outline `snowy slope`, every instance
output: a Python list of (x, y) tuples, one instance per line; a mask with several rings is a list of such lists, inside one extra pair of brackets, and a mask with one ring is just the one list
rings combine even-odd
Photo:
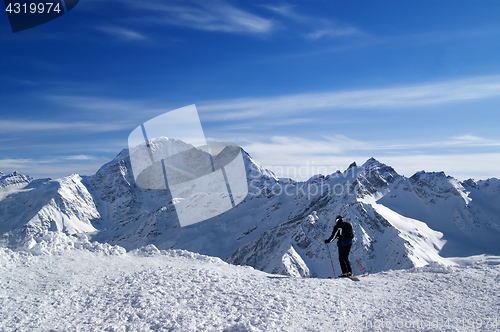
[[(181, 249), (217, 257), (235, 264), (248, 265), (266, 272), (296, 276), (333, 277), (329, 256), (323, 241), (331, 234), (336, 216), (340, 214), (352, 223), (356, 238), (350, 257), (356, 274), (364, 272), (357, 260), (370, 272), (418, 267), (435, 262), (448, 265), (453, 263), (448, 257), (478, 254), (500, 254), (498, 243), (500, 236), (500, 182), (496, 179), (476, 182), (471, 180), (461, 183), (443, 173), (420, 172), (409, 178), (400, 175), (392, 168), (372, 158), (360, 167), (354, 163), (344, 172), (315, 176), (304, 182), (278, 178), (271, 172), (261, 167), (243, 150), (243, 156), (249, 182), (249, 194), (241, 204), (223, 214), (187, 227), (180, 227), (170, 190), (144, 190), (135, 185), (128, 150), (123, 150), (115, 159), (104, 165), (95, 175), (82, 177), (75, 175), (57, 180), (33, 180), (16, 173), (5, 187), (14, 188), (0, 200), (0, 230), (4, 243), (8, 242), (14, 247), (30, 239), (24, 236), (54, 231), (69, 234), (88, 233), (94, 240), (131, 250), (152, 244), (161, 249)], [(339, 274), (336, 244), (329, 244), (335, 270)], [(173, 140), (161, 138), (154, 142), (155, 146), (182, 144)]]
[[(100, 216), (96, 208), (92, 197), (85, 186), (81, 182), (81, 177), (75, 174), (55, 181), (46, 179), (23, 181), (18, 184), (7, 186), (9, 193), (4, 199), (0, 200), (0, 232), (3, 236), (3, 241), (9, 241), (11, 246), (23, 241), (25, 235), (31, 235), (49, 231), (60, 232), (71, 234), (96, 231), (91, 222)], [(16, 190), (10, 190), (14, 186)]]
[(408, 179), (402, 178), (388, 188), (378, 203), (394, 211), (407, 217), (423, 221), (432, 229), (443, 233), (444, 247), (440, 251), (440, 255), (445, 257), (460, 256), (466, 256), (485, 253), (500, 255), (500, 247), (498, 243), (500, 236), (500, 206), (500, 182), (496, 179), (491, 179), (478, 185), (472, 179), (462, 183), (442, 173), (431, 173), (419, 172)]
[(39, 237), (21, 251), (0, 248), (0, 330), (5, 331), (403, 331), (499, 331), (500, 258), (476, 257), (481, 263), (465, 266), (442, 267), (436, 264), (421, 268), (385, 272), (368, 276), (357, 282), (346, 279), (291, 278), (267, 274), (247, 267), (229, 265), (221, 260), (181, 250), (160, 251), (153, 246), (144, 247), (127, 253), (120, 247), (88, 242), (84, 236), (79, 239), (54, 234)]

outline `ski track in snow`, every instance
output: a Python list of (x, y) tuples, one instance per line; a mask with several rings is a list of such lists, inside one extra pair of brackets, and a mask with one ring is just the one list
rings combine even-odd
[[(388, 271), (365, 277), (359, 282), (341, 279), (294, 278), (268, 274), (246, 267), (229, 265), (219, 259), (181, 250), (159, 251), (152, 245), (126, 254), (123, 248), (98, 245), (92, 247), (87, 243), (92, 250), (82, 249), (46, 250), (37, 254), (0, 248), (0, 331), (403, 331), (500, 331), (490, 324), (500, 318), (500, 266), (498, 260), (474, 265), (445, 267), (437, 264), (409, 270)], [(481, 319), (484, 326), (477, 327)]]

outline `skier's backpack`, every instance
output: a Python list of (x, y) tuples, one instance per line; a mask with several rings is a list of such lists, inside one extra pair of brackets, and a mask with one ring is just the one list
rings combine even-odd
[(348, 240), (352, 240), (354, 237), (353, 229), (351, 224), (347, 222), (342, 222), (345, 224), (341, 226), (343, 230), (342, 238)]

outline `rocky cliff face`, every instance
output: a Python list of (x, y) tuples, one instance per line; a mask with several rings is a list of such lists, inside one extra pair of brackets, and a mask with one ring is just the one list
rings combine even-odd
[[(332, 276), (330, 257), (323, 240), (331, 234), (336, 216), (341, 215), (353, 225), (356, 238), (350, 258), (355, 272), (362, 273), (359, 263), (371, 272), (425, 265), (430, 262), (448, 263), (445, 257), (483, 253), (500, 254), (500, 249), (496, 244), (500, 236), (500, 182), (497, 178), (477, 182), (469, 180), (462, 183), (442, 173), (420, 172), (409, 178), (400, 175), (391, 167), (371, 159), (360, 167), (354, 163), (344, 172), (315, 176), (304, 182), (278, 178), (271, 172), (257, 165), (247, 153), (243, 153), (249, 188), (249, 195), (236, 207), (216, 217), (185, 227), (180, 227), (171, 193), (168, 189), (148, 190), (135, 185), (128, 150), (123, 150), (115, 159), (105, 165), (93, 176), (82, 177), (74, 175), (58, 180), (42, 179), (36, 180), (20, 174), (0, 175), (0, 231), (3, 243), (13, 246), (18, 245), (34, 234), (46, 232), (63, 232), (69, 234), (88, 233), (94, 240), (124, 246), (128, 251), (151, 243), (161, 249), (179, 248), (219, 257), (235, 264), (249, 265), (267, 272), (292, 275), (325, 277)], [(340, 273), (336, 244), (329, 244), (336, 272)]]

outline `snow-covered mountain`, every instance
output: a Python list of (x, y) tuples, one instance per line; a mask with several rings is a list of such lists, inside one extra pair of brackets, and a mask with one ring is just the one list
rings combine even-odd
[[(135, 184), (128, 151), (124, 149), (116, 158), (103, 166), (96, 174), (89, 176), (74, 175), (56, 180), (45, 179), (35, 180), (17, 173), (0, 176), (0, 232), (4, 243), (12, 247), (23, 245), (35, 234), (54, 231), (70, 234), (87, 233), (96, 241), (122, 246), (129, 251), (152, 243), (160, 249), (183, 249), (221, 258), (231, 263), (251, 266), (263, 271), (287, 275), (327, 277), (332, 275), (330, 257), (323, 240), (331, 234), (336, 216), (342, 215), (353, 224), (356, 240), (350, 256), (353, 267), (357, 273), (363, 272), (360, 263), (367, 271), (374, 272), (423, 266), (432, 262), (452, 264), (447, 257), (486, 254), (500, 255), (500, 248), (497, 244), (500, 237), (500, 181), (496, 179), (460, 182), (442, 173), (420, 172), (409, 178), (400, 175), (391, 167), (372, 159), (359, 166), (354, 163), (344, 172), (315, 176), (304, 182), (278, 178), (271, 172), (259, 166), (247, 153), (243, 152), (249, 187), (249, 195), (236, 207), (216, 217), (185, 227), (180, 227), (172, 197), (168, 189), (144, 190)], [(337, 261), (336, 246), (331, 244), (330, 249), (336, 272), (340, 271)], [(154, 143), (158, 146), (165, 144), (181, 144), (163, 137)]]
[(49, 231), (63, 232), (69, 234), (97, 231), (92, 224), (99, 216), (93, 198), (82, 183), (82, 178), (76, 174), (54, 181), (50, 179), (43, 179), (35, 180), (17, 173), (13, 173), (0, 179), (6, 186), (2, 188), (4, 197), (0, 201), (0, 232), (2, 236), (2, 242), (15, 246), (29, 236)]

